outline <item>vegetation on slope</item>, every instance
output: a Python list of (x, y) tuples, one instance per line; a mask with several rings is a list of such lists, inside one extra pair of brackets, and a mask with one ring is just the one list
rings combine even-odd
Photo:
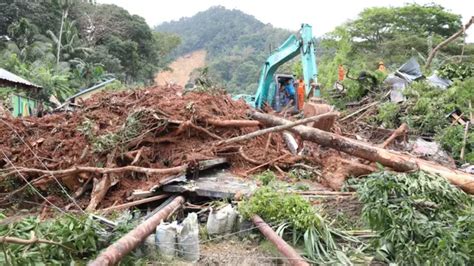
[(51, 94), (63, 99), (82, 88), (86, 88), (102, 80), (113, 76), (125, 83), (150, 83), (158, 69), (165, 67), (169, 60), (168, 54), (181, 42), (177, 35), (153, 32), (142, 17), (130, 14), (124, 9), (114, 5), (93, 4), (85, 1), (54, 1), (8, 1), (0, 5), (0, 66), (45, 88), (44, 99), (48, 99)]
[(277, 47), (290, 35), (289, 31), (275, 28), (268, 24), (264, 24), (253, 17), (237, 10), (229, 10), (222, 7), (213, 7), (206, 11), (200, 12), (195, 16), (161, 24), (155, 27), (156, 31), (178, 34), (183, 41), (176, 51), (178, 56), (195, 50), (204, 49), (208, 52), (207, 62), (210, 76), (229, 91), (239, 93), (254, 93), (257, 87), (261, 67), (272, 50)]

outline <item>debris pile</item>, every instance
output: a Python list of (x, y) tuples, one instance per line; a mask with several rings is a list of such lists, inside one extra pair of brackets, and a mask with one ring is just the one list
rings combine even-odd
[[(92, 195), (108, 194), (105, 200), (103, 195), (98, 198), (89, 209), (95, 209), (99, 204), (103, 207), (122, 202), (133, 189), (148, 189), (167, 176), (191, 171), (198, 161), (220, 157), (227, 158), (233, 172), (245, 176), (247, 171), (268, 161), (281, 166), (294, 162), (297, 158), (289, 154), (285, 156), (284, 142), (279, 134), (273, 134), (270, 139), (266, 136), (251, 138), (244, 142), (225, 145), (213, 145), (218, 141), (249, 133), (258, 129), (259, 122), (245, 120), (250, 109), (243, 101), (234, 101), (227, 95), (221, 92), (209, 93), (200, 93), (192, 92), (183, 94), (180, 87), (163, 86), (144, 89), (111, 93), (103, 93), (85, 101), (75, 112), (62, 112), (39, 118), (30, 117), (21, 119), (2, 118), (0, 124), (0, 163), (2, 179), (12, 181), (3, 183), (1, 192), (9, 192), (26, 187), (21, 175), (32, 182), (35, 187), (45, 191), (57, 186), (56, 179), (78, 198), (93, 187)], [(115, 187), (107, 193), (108, 187)]]

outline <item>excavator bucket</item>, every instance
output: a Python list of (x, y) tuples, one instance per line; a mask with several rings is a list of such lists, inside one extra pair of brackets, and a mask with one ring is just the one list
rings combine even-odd
[[(330, 112), (334, 109), (334, 107), (328, 104), (324, 103), (321, 99), (317, 98), (312, 98), (305, 102), (305, 103), (303, 107), (303, 112), (305, 117), (309, 117), (318, 115)], [(308, 124), (308, 126), (320, 129), (326, 131), (330, 131), (334, 124), (336, 119), (336, 117), (328, 117), (317, 123), (312, 122)]]

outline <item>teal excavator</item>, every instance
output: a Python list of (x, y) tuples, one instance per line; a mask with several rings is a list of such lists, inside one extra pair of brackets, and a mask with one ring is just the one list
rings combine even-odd
[[(292, 35), (268, 57), (262, 68), (257, 91), (254, 101), (255, 107), (261, 109), (265, 103), (277, 111), (282, 107), (280, 103), (284, 93), (280, 88), (283, 84), (290, 82), (294, 82), (294, 77), (291, 75), (277, 74), (278, 68), (283, 64), (294, 58), (299, 54), (301, 55), (305, 93), (306, 98), (313, 96), (320, 97), (319, 87), (316, 85), (317, 81), (317, 72), (315, 48), (315, 40), (312, 34), (312, 27), (307, 24), (302, 24), (298, 36)], [(299, 103), (295, 102), (294, 106), (301, 106)], [(296, 101), (298, 100), (296, 96)]]

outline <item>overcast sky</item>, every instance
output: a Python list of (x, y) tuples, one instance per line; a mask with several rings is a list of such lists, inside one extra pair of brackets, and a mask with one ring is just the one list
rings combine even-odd
[[(276, 27), (285, 28), (294, 31), (299, 29), (301, 23), (307, 23), (313, 26), (313, 31), (316, 36), (319, 36), (330, 31), (347, 20), (355, 18), (360, 11), (367, 7), (380, 6), (400, 6), (406, 3), (411, 3), (415, 2), (421, 4), (434, 2), (443, 6), (454, 13), (461, 14), (463, 18), (464, 25), (474, 13), (474, 1), (470, 0), (420, 0), (416, 1), (394, 0), (341, 0), (337, 1), (333, 0), (320, 1), (314, 0), (286, 0), (288, 1), (274, 0), (172, 0), (159, 1), (157, 0), (98, 0), (99, 3), (112, 3), (127, 9), (130, 13), (139, 15), (145, 18), (150, 26), (154, 26), (165, 21), (176, 20), (182, 17), (189, 17), (212, 6), (220, 5), (232, 9), (238, 9), (248, 14), (252, 15), (264, 23), (270, 23)], [(474, 29), (468, 29), (469, 36), (468, 40), (474, 43)]]

